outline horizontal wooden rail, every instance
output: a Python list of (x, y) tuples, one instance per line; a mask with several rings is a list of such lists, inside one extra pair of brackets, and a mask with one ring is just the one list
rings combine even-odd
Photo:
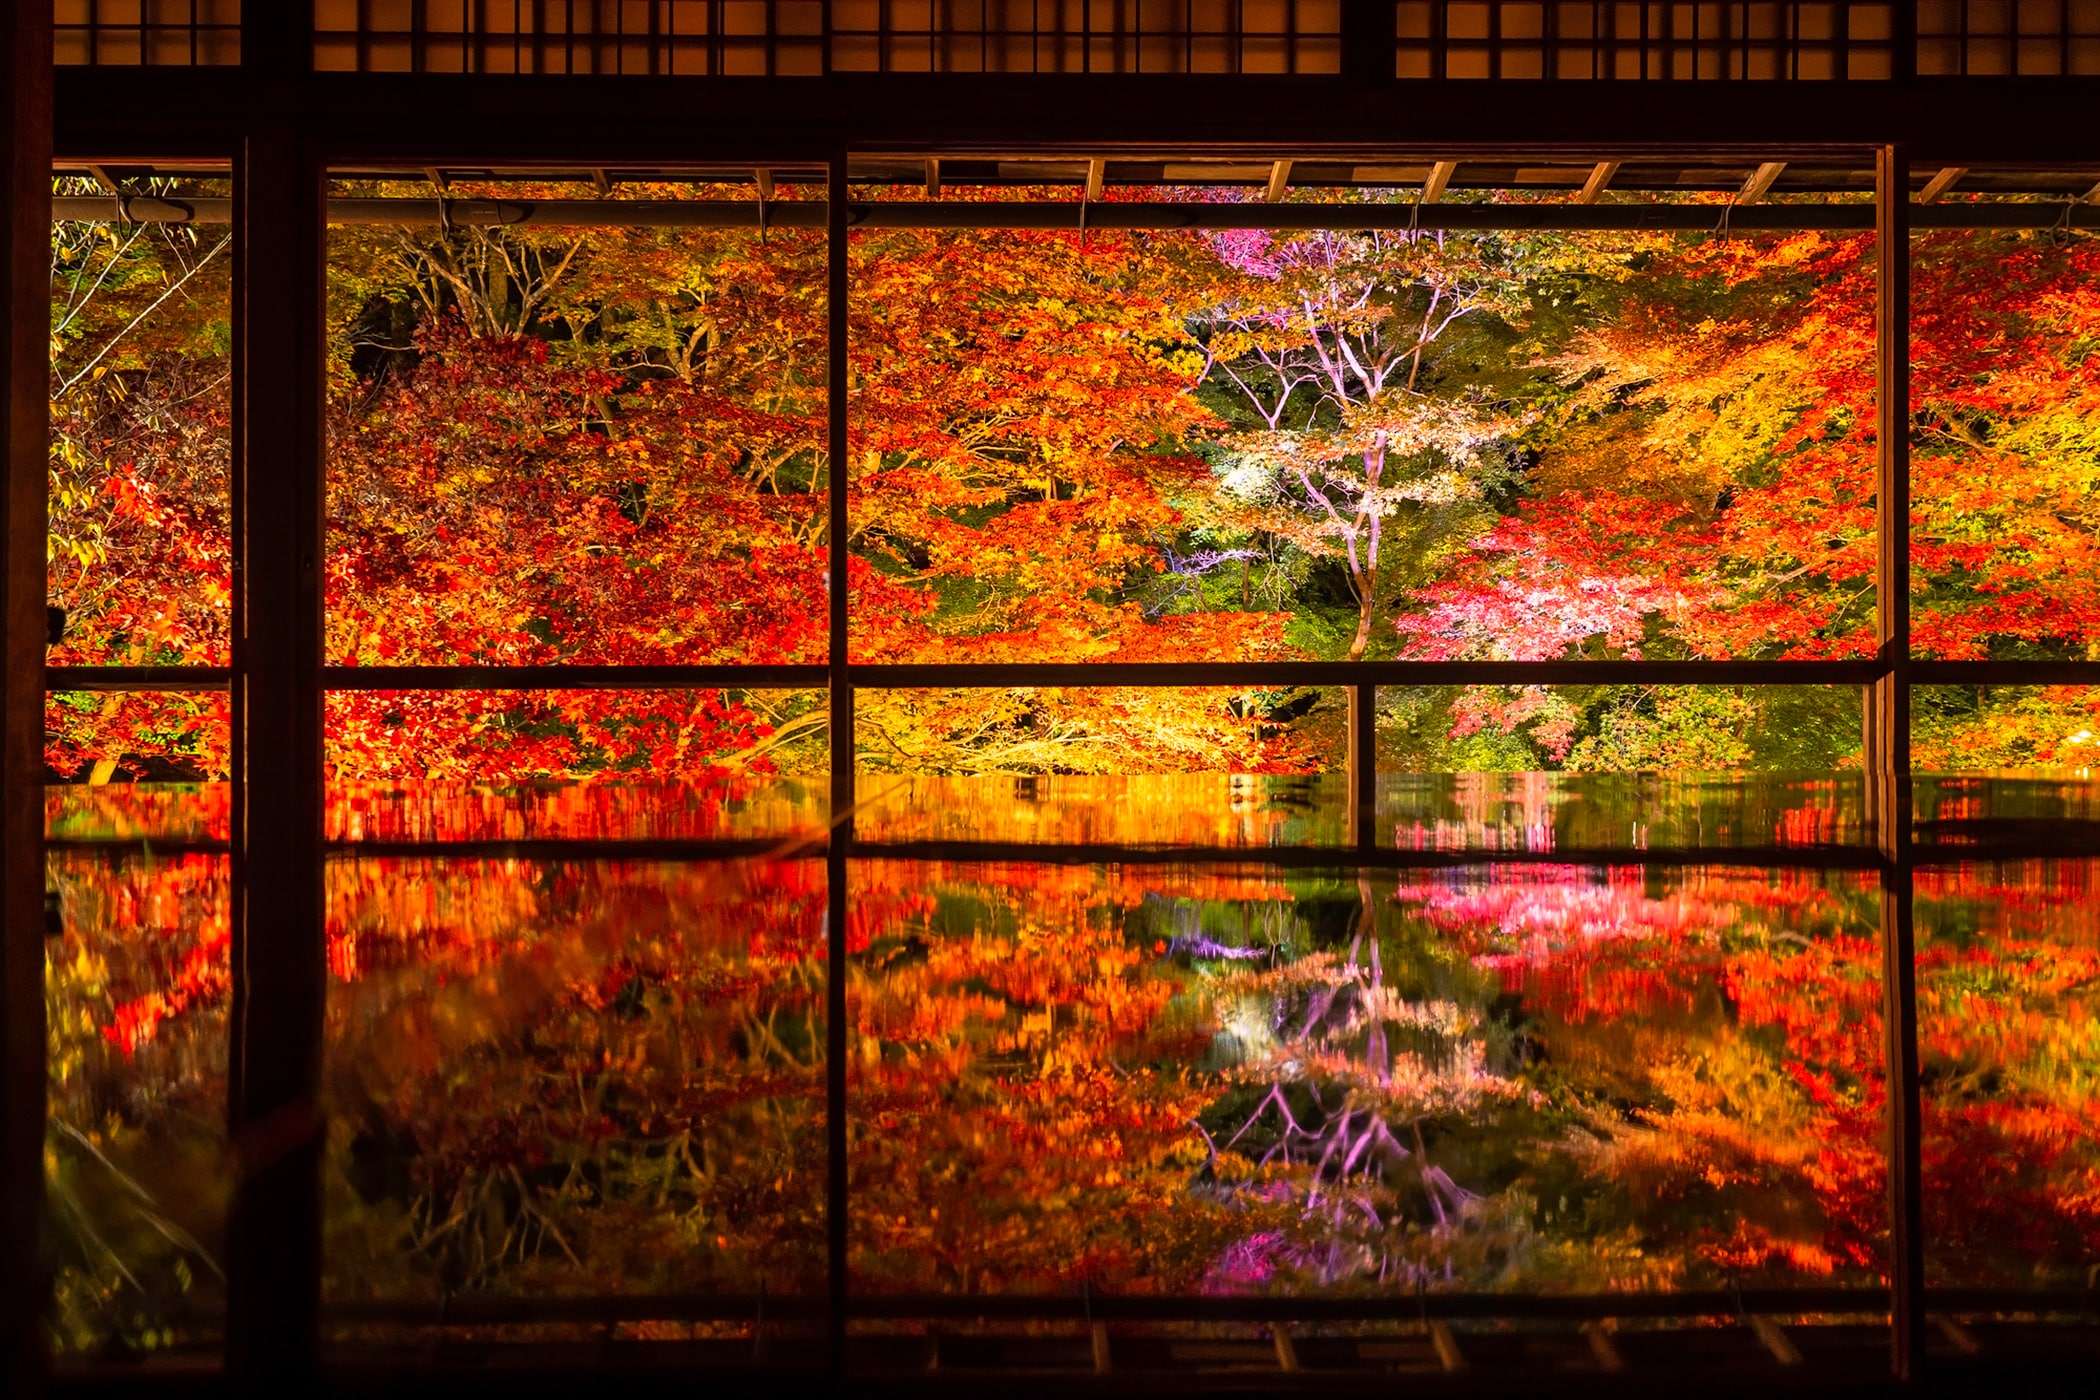
[[(1875, 226), (1872, 203), (1572, 203), (1560, 198), (1532, 202), (1418, 203), (1411, 196), (1386, 203), (1081, 201), (867, 201), (849, 205), (848, 223), (860, 229), (1203, 230), (1380, 229), (1554, 231), (1869, 231)], [(450, 226), (651, 227), (823, 229), (826, 205), (822, 200), (536, 200), (338, 197), (328, 201), (328, 220), (337, 225)], [(2064, 200), (2020, 202), (2002, 201), (1919, 204), (1910, 211), (1913, 228), (2007, 229), (2100, 228), (2100, 207)], [(55, 221), (114, 223), (228, 223), (233, 215), (230, 198), (137, 195), (54, 197)]]
[[(1418, 1293), (1396, 1290), (1373, 1296), (1204, 1296), (855, 1294), (846, 1302), (850, 1317), (869, 1321), (934, 1319), (1312, 1323), (1419, 1322), (1425, 1319), (1576, 1321), (1609, 1318), (1705, 1318), (1756, 1315), (1886, 1316), (1890, 1295), (1884, 1287), (1808, 1287), (1599, 1294)], [(329, 1322), (476, 1326), (556, 1322), (605, 1323), (660, 1321), (814, 1320), (825, 1316), (825, 1298), (730, 1293), (608, 1296), (450, 1296), (437, 1301), (341, 1303), (325, 1309)], [(2010, 1313), (2100, 1316), (2100, 1292), (2076, 1289), (1927, 1289), (1926, 1303), (1935, 1313)]]
[[(1887, 673), (1877, 660), (1797, 661), (1701, 660), (1393, 661), (922, 663), (851, 664), (847, 668), (847, 683), (858, 689), (1074, 687), (1230, 687), (1587, 684), (1865, 685)], [(830, 681), (831, 667), (814, 664), (459, 666), (325, 666), (321, 677), (324, 690), (344, 692), (448, 690), (501, 691), (824, 688)], [(140, 690), (205, 691), (229, 689), (233, 672), (221, 667), (47, 667), (45, 688), (51, 692)]]
[[(1247, 866), (1315, 870), (1417, 870), (1509, 865), (1542, 866), (1865, 870), (1887, 866), (1877, 849), (1865, 845), (1624, 847), (1584, 846), (1541, 850), (1364, 848), (1341, 846), (1203, 846), (955, 841), (855, 841), (848, 848), (853, 859), (982, 864)], [(331, 860), (385, 859), (672, 862), (814, 859), (828, 849), (828, 837), (816, 833), (805, 838), (729, 840), (542, 838), (507, 840), (337, 840), (325, 844)], [(2066, 859), (2100, 859), (2100, 832), (2082, 826), (2061, 836), (1914, 844), (1914, 863), (1919, 869)], [(44, 842), (47, 851), (117, 860), (228, 853), (228, 842), (212, 838), (132, 836), (53, 836)]]
[(45, 687), (48, 692), (120, 692), (124, 691), (221, 692), (230, 690), (232, 673), (229, 668), (169, 666), (165, 667), (74, 666), (70, 667), (46, 667)]
[[(847, 668), (850, 684), (865, 689), (1081, 686), (1248, 686), (1614, 684), (1867, 685), (1887, 673), (1884, 663), (1873, 660), (1576, 660), (1534, 661), (1392, 661), (924, 663), (854, 663)], [(826, 687), (832, 669), (826, 664), (731, 664), (690, 665), (406, 666), (330, 666), (323, 668), (323, 687), (332, 691), (761, 689)], [(47, 691), (225, 691), (232, 682), (229, 667), (76, 665), (46, 668)], [(2100, 685), (2100, 660), (1913, 661), (1913, 684), (1962, 685)]]
[(848, 852), (853, 858), (954, 863), (1128, 864), (1133, 865), (1232, 865), (1324, 870), (1421, 870), (1506, 865), (1776, 868), (1861, 870), (1881, 868), (1885, 861), (1877, 849), (1866, 846), (1573, 847), (1547, 850), (1429, 849), (1298, 846), (1241, 847), (942, 841), (868, 841), (855, 838)]
[[(850, 859), (967, 864), (1129, 865), (1353, 871), (1454, 869), (1512, 865), (1539, 866), (1865, 870), (1882, 868), (1887, 861), (1877, 849), (1868, 845), (1611, 847), (1587, 846), (1545, 850), (1363, 848), (1342, 846), (1236, 846), (1105, 843), (1042, 843), (941, 840), (887, 842), (853, 839), (846, 848)], [(333, 840), (324, 845), (330, 861), (381, 860), (692, 863), (815, 859), (829, 848), (828, 834), (814, 832), (799, 837), (742, 839), (588, 838)], [(117, 859), (227, 853), (229, 843), (214, 838), (52, 837), (47, 850)], [(1975, 856), (1964, 849), (1949, 859), (1965, 861), (2006, 856)], [(2063, 853), (2058, 847), (2040, 847), (2037, 856)]]
[(1369, 661), (1001, 663), (852, 664), (847, 669), (850, 684), (865, 689), (1117, 686), (1327, 686), (1373, 684), (1386, 686), (1614, 684), (1865, 685), (1885, 674), (1885, 665), (1877, 660), (1827, 661), (1680, 660), (1422, 661)]
[(825, 664), (702, 664), (698, 665), (410, 666), (324, 666), (321, 680), (324, 689), (338, 692), (444, 690), (501, 691), (825, 688), (831, 671)]
[[(847, 668), (851, 685), (865, 689), (1085, 686), (1248, 686), (1616, 684), (1855, 685), (1872, 683), (1887, 671), (1875, 660), (1787, 661), (1697, 660), (1393, 661), (926, 663), (853, 664)], [(819, 689), (828, 685), (831, 667), (822, 663), (781, 664), (474, 666), (325, 666), (323, 688), (335, 691), (493, 690)], [(228, 667), (79, 665), (46, 668), (46, 689), (51, 692), (226, 691), (233, 676)], [(1913, 661), (1914, 685), (2100, 685), (2100, 660)]]

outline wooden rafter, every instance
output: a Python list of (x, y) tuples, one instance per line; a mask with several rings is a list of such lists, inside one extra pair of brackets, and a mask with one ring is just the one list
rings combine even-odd
[(1614, 1373), (1626, 1370), (1624, 1359), (1606, 1325), (1600, 1321), (1592, 1321), (1585, 1324), (1582, 1331), (1593, 1358), (1600, 1370)]
[(1422, 187), (1420, 202), (1424, 204), (1437, 203), (1447, 187), (1458, 165), (1457, 161), (1439, 161), (1434, 164)]
[(1967, 167), (1946, 167), (1938, 170), (1930, 179), (1917, 197), (1919, 203), (1929, 204), (1937, 201), (1963, 177), (1969, 172)]
[(1265, 196), (1267, 202), (1273, 203), (1280, 202), (1286, 194), (1291, 174), (1293, 162), (1289, 160), (1278, 160), (1272, 164)]
[(1770, 1317), (1763, 1315), (1751, 1315), (1748, 1320), (1758, 1340), (1777, 1363), (1783, 1366), (1799, 1366), (1803, 1359), (1799, 1349), (1780, 1324)]
[(1945, 1340), (1964, 1356), (1975, 1356), (1981, 1354), (1982, 1348), (1974, 1334), (1953, 1317), (1937, 1313), (1929, 1315), (1929, 1321)]
[(1759, 165), (1755, 172), (1747, 179), (1737, 197), (1735, 203), (1745, 205), (1758, 203), (1767, 195), (1786, 166), (1786, 162), (1767, 162)]
[(1620, 161), (1600, 161), (1593, 168), (1574, 200), (1578, 204), (1592, 204), (1604, 192), (1620, 168)]

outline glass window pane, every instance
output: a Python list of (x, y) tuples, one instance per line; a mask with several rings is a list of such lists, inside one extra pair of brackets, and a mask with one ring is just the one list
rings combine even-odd
[[(330, 236), (331, 316), (329, 658), (339, 664), (651, 664), (821, 662), (826, 658), (824, 560), (824, 256), (821, 230), (647, 226), (496, 225), (487, 200), (596, 199), (595, 186), (458, 180), (446, 226), (342, 224)], [(619, 182), (614, 200), (738, 200), (757, 207), (750, 184)], [(374, 179), (337, 182), (338, 195), (432, 199), (429, 184)], [(782, 183), (777, 202), (804, 189)]]
[(596, 1335), (572, 1305), (617, 1294), (822, 1296), (824, 1273), (824, 870), (820, 861), (645, 862), (342, 858), (330, 863), (325, 1296), (331, 1336), (342, 1344), (415, 1336), (484, 1301), (505, 1301), (534, 1336)]
[(1339, 690), (1303, 687), (1281, 689), (1032, 687), (960, 690), (862, 690), (855, 695), (859, 762), (857, 836), (870, 840), (1226, 845), (1321, 844), (1344, 839), (1347, 793), (1344, 771), (1345, 700)]
[(147, 822), (102, 821), (76, 807), (53, 822), (54, 843), (46, 858), (47, 1128), (45, 1146), (46, 1234), (54, 1277), (48, 1335), (58, 1362), (175, 1354), (210, 1366), (223, 1336), (225, 1231), (232, 1182), (226, 1130), (230, 901), (229, 858), (223, 850), (159, 851), (137, 839), (142, 827), (196, 830), (224, 820), (224, 791), (163, 792)]
[(1935, 230), (1912, 239), (1912, 590), (1914, 654), (1949, 659), (2086, 659), (2100, 638), (2100, 557), (2093, 548), (2100, 453), (2090, 429), (2089, 355), (2094, 317), (2100, 309), (2093, 256), (2085, 240), (2038, 232)]
[(1681, 685), (1381, 686), (1378, 691), (1378, 735), (1381, 770), (1404, 772), (1708, 773), (1745, 775), (1857, 768), (1861, 760), (1862, 702), (1858, 688), (1832, 686)]
[(1609, 1291), (1876, 1282), (1885, 1264), (1878, 874), (1477, 866), (1403, 876), (1343, 871), (936, 864), (860, 861), (852, 873), (866, 941), (853, 944), (853, 1281), (857, 1292), (1062, 1293), (1083, 1282), (1103, 1292)]
[(2100, 1224), (2092, 1183), (2100, 1173), (2100, 1106), (2094, 1099), (2093, 1050), (2100, 1023), (2100, 901), (2094, 860), (2082, 858), (1961, 864), (1920, 870), (1917, 877), (1919, 1055), (1923, 1079), (1926, 1264), (1929, 1285), (2015, 1289), (2086, 1287)]
[[(1872, 377), (1874, 270), (1871, 236), (1821, 233), (1702, 236), (1444, 231), (1129, 232), (866, 229), (853, 233), (854, 659), (896, 661), (1865, 656), (1873, 647)], [(942, 169), (947, 198), (1078, 199), (1087, 166), (958, 161)], [(1549, 190), (1524, 167), (1482, 167), (1456, 200), (1565, 198), (1565, 170)], [(1623, 168), (1605, 199), (1657, 202), (1681, 172)], [(1311, 189), (1293, 197), (1404, 208), (1415, 191)], [(1118, 187), (1104, 170), (1099, 209), (1165, 196), (1157, 185)], [(1230, 178), (1259, 188), (1269, 171), (1255, 166)]]
[[(231, 236), (229, 223), (119, 221), (116, 198), (95, 178), (67, 173), (54, 180), (48, 598), (67, 613), (63, 640), (49, 651), (51, 665), (226, 665), (230, 664)], [(221, 174), (201, 173), (131, 177), (120, 167), (104, 167), (130, 200), (227, 199), (231, 185)]]
[(332, 693), (327, 699), (330, 839), (353, 842), (754, 839), (821, 831), (828, 799), (825, 695), (806, 691), (368, 691)]
[(2067, 780), (2087, 778), (2100, 750), (2100, 686), (1937, 686), (1917, 686), (1912, 693), (1913, 764), (1919, 771), (1950, 773), (1972, 770), (1994, 777), (2021, 774)]

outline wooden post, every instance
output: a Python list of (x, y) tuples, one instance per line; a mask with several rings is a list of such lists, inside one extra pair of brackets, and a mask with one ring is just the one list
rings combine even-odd
[(312, 1385), (317, 1370), (321, 1218), (319, 1175), (325, 1132), (319, 1093), (326, 974), (322, 869), (323, 775), (322, 682), (324, 499), (323, 377), (325, 217), (323, 171), (296, 118), (298, 74), (309, 66), (311, 8), (254, 6), (242, 39), (254, 109), (235, 171), (233, 523), (234, 568), (232, 1004), (229, 1055), (229, 1108), (236, 1181), (229, 1227), (228, 1359), (234, 1386), (248, 1393), (286, 1393)]
[(1345, 840), (1360, 851), (1376, 847), (1375, 812), (1377, 771), (1375, 720), (1376, 686), (1372, 684), (1354, 684), (1347, 689), (1346, 773), (1348, 790)]
[(1877, 363), (1877, 629), (1883, 676), (1874, 684), (1868, 734), (1874, 749), (1865, 755), (1873, 823), (1885, 862), (1881, 900), (1893, 1372), (1910, 1380), (1922, 1359), (1924, 1341), (1920, 1131), (1921, 1116), (1916, 1024), (1911, 826), (1909, 536), (1909, 186), (1907, 161), (1900, 149), (1883, 146), (1876, 153)]
[(827, 185), (827, 537), (830, 683), (829, 696), (830, 833), (827, 849), (826, 1111), (827, 1159), (828, 1357), (833, 1372), (843, 1372), (848, 1292), (848, 1023), (846, 922), (855, 783), (854, 702), (849, 673), (848, 506), (848, 302), (847, 162), (843, 149), (831, 159)]
[(0, 104), (0, 146), (6, 150), (8, 194), (4, 224), (5, 334), (0, 343), (7, 472), (0, 546), (6, 584), (0, 650), (4, 650), (4, 735), (0, 749), (0, 879), (4, 879), (4, 951), (0, 951), (0, 1032), (4, 1039), (0, 1077), (0, 1389), (20, 1397), (41, 1394), (45, 1377), (41, 1327), (50, 1296), (41, 1239), (46, 1112), (42, 793), (48, 448), (52, 6), (38, 0), (22, 0), (0, 18), (0, 64), (7, 92)]

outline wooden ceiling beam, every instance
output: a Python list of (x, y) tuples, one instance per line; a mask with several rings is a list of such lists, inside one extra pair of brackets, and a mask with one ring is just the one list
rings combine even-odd
[(1579, 204), (1590, 204), (1595, 202), (1608, 186), (1620, 167), (1620, 161), (1601, 161), (1595, 165), (1573, 202)]
[(1925, 204), (1934, 203), (1968, 173), (1968, 167), (1946, 167), (1938, 170), (1930, 179), (1917, 197), (1917, 202)]

